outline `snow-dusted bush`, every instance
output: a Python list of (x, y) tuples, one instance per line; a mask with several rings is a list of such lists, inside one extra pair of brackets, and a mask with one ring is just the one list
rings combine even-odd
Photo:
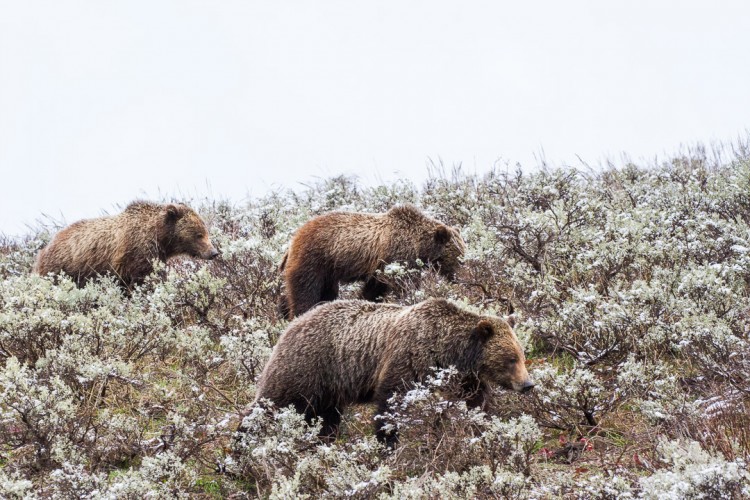
[[(11, 498), (98, 498), (195, 496), (350, 497), (405, 497), (608, 498), (651, 497), (740, 498), (749, 494), (745, 468), (750, 455), (750, 148), (740, 143), (731, 159), (711, 156), (701, 147), (656, 165), (609, 167), (601, 171), (545, 167), (531, 174), (502, 166), (481, 177), (437, 166), (436, 175), (419, 188), (408, 181), (367, 188), (349, 176), (324, 179), (300, 191), (277, 192), (239, 204), (208, 200), (192, 203), (204, 217), (222, 257), (209, 263), (181, 257), (160, 266), (142, 286), (125, 293), (106, 276), (78, 290), (68, 278), (30, 275), (35, 256), (56, 229), (50, 226), (20, 239), (0, 238), (0, 496)], [(371, 436), (372, 409), (356, 407), (344, 415), (339, 439), (321, 444), (316, 430), (291, 411), (247, 410), (255, 395), (255, 381), (287, 323), (276, 311), (282, 288), (278, 267), (293, 232), (313, 216), (331, 210), (382, 212), (404, 201), (412, 203), (459, 229), (467, 244), (465, 262), (452, 283), (428, 269), (408, 269), (393, 263), (380, 276), (395, 288), (385, 300), (408, 305), (437, 295), (495, 315), (518, 310), (517, 333), (525, 347), (536, 389), (522, 396), (498, 388), (482, 408), (470, 408), (456, 396), (456, 382), (447, 370), (395, 399), (382, 420), (400, 435), (400, 444), (390, 453)], [(342, 296), (355, 297), (359, 287), (344, 286)], [(245, 425), (253, 432), (235, 433), (246, 411)]]
[[(454, 369), (443, 370), (408, 392), (391, 400), (391, 411), (377, 418), (385, 420), (387, 428), (400, 432), (400, 442), (395, 451), (389, 452), (370, 435), (361, 436), (349, 441), (321, 444), (318, 438), (319, 424), (307, 426), (303, 417), (292, 408), (276, 409), (266, 401), (254, 406), (243, 420), (234, 445), (235, 455), (224, 464), (233, 473), (253, 480), (260, 491), (270, 492), (272, 497), (309, 495), (314, 498), (325, 494), (337, 497), (384, 495), (389, 498), (430, 496), (438, 492), (458, 498), (490, 494), (518, 496), (529, 487), (532, 452), (541, 437), (540, 429), (528, 414), (508, 420), (492, 417), (477, 409), (468, 409), (465, 402), (448, 397), (457, 389)], [(428, 466), (420, 477), (401, 478), (398, 471)]]
[(658, 447), (660, 457), (665, 465), (664, 469), (657, 470), (654, 474), (639, 480), (643, 498), (654, 499), (690, 499), (747, 498), (750, 494), (750, 472), (748, 472), (747, 463), (742, 460), (729, 461), (706, 452), (695, 442), (673, 441), (662, 441)]
[(602, 414), (612, 409), (616, 399), (615, 395), (607, 392), (594, 372), (578, 365), (572, 369), (560, 372), (553, 366), (547, 365), (537, 368), (531, 372), (537, 386), (530, 395), (529, 399), (534, 408), (534, 413), (540, 423), (551, 428), (569, 431), (584, 427), (592, 427), (596, 425)]

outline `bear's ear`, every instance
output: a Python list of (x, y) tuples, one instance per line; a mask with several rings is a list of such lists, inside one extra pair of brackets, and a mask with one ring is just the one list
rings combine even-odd
[(516, 324), (517, 318), (515, 314), (509, 314), (511, 315), (505, 317), (506, 322), (512, 327), (510, 328), (514, 328)]
[(179, 207), (173, 204), (170, 204), (165, 207), (166, 218), (168, 222), (173, 222), (180, 218), (181, 214)]
[(475, 338), (482, 340), (486, 340), (490, 338), (494, 333), (494, 329), (490, 321), (483, 319), (478, 322), (477, 326), (473, 329), (472, 334)]
[(437, 243), (443, 245), (449, 241), (451, 237), (450, 231), (447, 227), (443, 225), (439, 225), (435, 231), (434, 238)]

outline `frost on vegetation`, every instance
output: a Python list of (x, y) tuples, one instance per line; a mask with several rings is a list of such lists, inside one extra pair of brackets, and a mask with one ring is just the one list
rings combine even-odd
[(698, 443), (691, 441), (673, 441), (663, 440), (657, 447), (665, 467), (648, 476), (639, 479), (643, 498), (654, 499), (692, 499), (747, 498), (750, 493), (750, 473), (747, 468), (747, 463), (741, 459), (730, 461), (705, 451)]
[(631, 481), (617, 474), (594, 474), (579, 485), (579, 490), (583, 494), (581, 496), (585, 498), (608, 500), (631, 499), (638, 498), (633, 489)]
[[(388, 412), (376, 417), (385, 424), (384, 430), (398, 431), (407, 444), (409, 438), (424, 441), (434, 440), (435, 445), (439, 446), (446, 434), (456, 441), (455, 446), (468, 456), (483, 457), (512, 471), (526, 474), (529, 470), (532, 449), (541, 437), (541, 432), (535, 420), (529, 414), (503, 421), (495, 416), (489, 416), (477, 408), (469, 408), (465, 402), (454, 397), (461, 392), (456, 369), (450, 368), (437, 371), (424, 382), (402, 395), (397, 395), (390, 399)], [(471, 430), (466, 425), (473, 426)]]
[(279, 327), (268, 324), (261, 324), (255, 317), (245, 320), (235, 317), (236, 325), (231, 331), (220, 337), (220, 344), (224, 351), (224, 357), (234, 366), (237, 376), (251, 383), (259, 373), (271, 353), (270, 339), (275, 335), (280, 335)]
[(679, 390), (677, 376), (669, 371), (666, 365), (641, 362), (636, 360), (634, 356), (630, 355), (627, 360), (618, 366), (616, 395), (623, 400), (630, 399), (643, 415), (655, 423), (668, 421), (678, 417), (683, 417), (687, 414), (697, 414), (697, 405)]
[(335, 496), (360, 496), (379, 489), (390, 479), (390, 469), (381, 459), (382, 449), (373, 436), (363, 438), (347, 444), (320, 444), (318, 436), (320, 424), (308, 426), (303, 417), (290, 407), (276, 411), (256, 404), (242, 422), (242, 429), (235, 437), (235, 456), (226, 463), (228, 469), (270, 485), (271, 497), (278, 498), (302, 495), (324, 491)]
[(140, 466), (122, 471), (118, 470), (107, 475), (89, 472), (85, 467), (66, 464), (59, 468), (51, 471), (40, 493), (45, 498), (115, 499), (126, 498), (191, 498), (187, 492), (193, 488), (197, 479), (195, 473), (177, 456), (169, 451), (152, 456), (144, 457)]
[(168, 497), (189, 498), (190, 496), (187, 492), (194, 486), (196, 478), (195, 472), (189, 467), (175, 454), (168, 452), (164, 452), (151, 457), (145, 457), (140, 467), (136, 469), (130, 469), (120, 475), (111, 483), (103, 494), (104, 498), (112, 499), (142, 496), (148, 498), (161, 498)]
[(410, 270), (408, 266), (404, 263), (398, 262), (394, 262), (386, 265), (382, 271), (382, 275), (383, 274), (390, 277), (398, 277), (403, 276)]
[(262, 460), (265, 467), (275, 468), (290, 457), (294, 459), (296, 452), (307, 447), (318, 443), (318, 434), (321, 424), (307, 425), (303, 415), (298, 413), (293, 407), (284, 408), (279, 411), (274, 411), (271, 402), (265, 401), (253, 406), (249, 414), (244, 417), (241, 424), (242, 430), (237, 433), (235, 446), (239, 452), (251, 459)]
[[(42, 470), (55, 480), (49, 487), (60, 496), (84, 497), (85, 483), (73, 481), (78, 475), (93, 485), (101, 475), (90, 471), (113, 466), (138, 456), (139, 467), (126, 470), (113, 483), (129, 478), (130, 489), (143, 485), (152, 472), (140, 472), (150, 459), (172, 449), (180, 454), (178, 460), (202, 451), (199, 442), (214, 443), (221, 435), (229, 436), (226, 409), (214, 401), (219, 398), (225, 406), (227, 397), (223, 383), (224, 374), (245, 374), (247, 386), (254, 380), (247, 372), (260, 369), (270, 350), (269, 337), (254, 329), (259, 319), (248, 321), (216, 313), (217, 303), (224, 292), (223, 279), (214, 276), (204, 267), (186, 266), (168, 269), (162, 280), (155, 276), (126, 296), (112, 279), (104, 278), (79, 289), (68, 279), (25, 275), (9, 278), (0, 283), (0, 358), (4, 361), (0, 374), (0, 437), (12, 450), (5, 465), (8, 476), (5, 489), (24, 487), (23, 477), (34, 478), (33, 470)], [(192, 404), (184, 405), (183, 387), (188, 388)], [(180, 481), (178, 491), (192, 489), (190, 481)], [(162, 480), (157, 480), (145, 489), (159, 491)], [(183, 472), (191, 477), (195, 472), (191, 466)], [(121, 407), (127, 401), (139, 402), (131, 407)], [(237, 363), (233, 371), (228, 370), (230, 360)], [(236, 327), (230, 330), (222, 330), (225, 323)], [(213, 337), (221, 330), (223, 342)], [(206, 369), (212, 372), (206, 382)]]
[(532, 370), (531, 375), (534, 379), (536, 385), (533, 391), (529, 393), (530, 402), (534, 408), (534, 413), (539, 423), (548, 427), (564, 430), (578, 429), (580, 425), (592, 427), (596, 425), (599, 419), (611, 409), (615, 401), (615, 396), (607, 391), (594, 372), (582, 366), (576, 366), (569, 370), (559, 371), (554, 366), (546, 365)]
[(523, 475), (502, 470), (493, 473), (489, 466), (477, 466), (463, 473), (449, 472), (439, 475), (432, 475), (425, 477), (412, 477), (403, 482), (394, 485), (392, 492), (383, 494), (378, 498), (387, 499), (412, 499), (435, 498), (458, 499), (487, 497), (510, 498), (526, 498), (525, 492), (528, 488), (531, 480)]
[[(235, 442), (235, 456), (226, 463), (227, 468), (266, 484), (272, 497), (328, 495), (338, 497), (425, 498), (439, 493), (441, 497), (458, 498), (479, 495), (515, 496), (528, 489), (533, 448), (541, 437), (540, 429), (529, 415), (507, 420), (491, 417), (476, 409), (470, 410), (464, 402), (444, 398), (455, 388), (455, 369), (440, 370), (425, 382), (402, 396), (391, 399), (393, 411), (382, 417), (401, 433), (401, 440), (395, 453), (389, 453), (371, 436), (361, 436), (322, 445), (317, 439), (318, 425), (308, 426), (303, 417), (290, 408), (275, 410), (259, 405), (253, 407), (243, 421)], [(426, 459), (430, 455), (431, 466), (424, 473), (400, 479), (396, 472)], [(458, 473), (453, 470), (458, 462), (466, 472)], [(450, 461), (445, 463), (444, 455), (450, 456)]]
[[(55, 228), (42, 228), (23, 239), (0, 239), (0, 494), (5, 498), (97, 498), (198, 496), (459, 498), (474, 497), (546, 498), (568, 495), (590, 498), (749, 498), (744, 465), (750, 456), (747, 415), (750, 372), (750, 164), (747, 145), (739, 145), (732, 159), (715, 160), (701, 148), (657, 164), (588, 171), (545, 167), (532, 173), (502, 167), (481, 176), (443, 169), (421, 187), (404, 180), (368, 188), (349, 176), (323, 179), (297, 191), (280, 191), (238, 204), (207, 200), (197, 207), (223, 257), (209, 262), (181, 257), (159, 265), (145, 283), (126, 293), (106, 276), (79, 289), (65, 276), (35, 276), (29, 272), (39, 249), (50, 240)], [(454, 282), (406, 263), (390, 263), (379, 276), (395, 290), (385, 300), (406, 305), (431, 297), (445, 297), (475, 312), (504, 315), (511, 303), (521, 318), (515, 329), (525, 349), (535, 390), (520, 396), (498, 388), (483, 408), (471, 408), (459, 397), (460, 383), (446, 370), (396, 396), (382, 418), (387, 428), (399, 431), (400, 442), (393, 454), (384, 450), (371, 434), (372, 408), (351, 408), (336, 442), (320, 443), (316, 429), (293, 411), (251, 413), (244, 424), (254, 432), (235, 434), (241, 410), (253, 401), (257, 377), (288, 322), (278, 317), (277, 307), (282, 285), (278, 266), (293, 233), (311, 217), (332, 210), (382, 212), (402, 202), (415, 203), (440, 220), (459, 229), (467, 245), (465, 261)], [(539, 457), (536, 448), (561, 451), (560, 436), (573, 440), (584, 434), (595, 437), (597, 467), (580, 463), (594, 472), (570, 474), (573, 465)], [(346, 297), (358, 296), (360, 283), (341, 286)], [(216, 474), (216, 462), (237, 475)], [(634, 450), (650, 464), (637, 465)], [(688, 435), (695, 443), (668, 440)]]
[(464, 259), (467, 261), (482, 261), (485, 259), (494, 259), (499, 257), (499, 252), (502, 248), (498, 243), (498, 236), (496, 231), (487, 227), (479, 214), (474, 213), (467, 228), (462, 231), (464, 240), (472, 243), (467, 246), (467, 250)]
[[(46, 380), (38, 375), (33, 369), (19, 363), (15, 357), (8, 358), (4, 368), (0, 374), (0, 410), (0, 433), (8, 443), (26, 444), (30, 435), (37, 438), (28, 443), (33, 449), (33, 453), (40, 462), (60, 461), (81, 459), (80, 455), (74, 451), (71, 441), (71, 434), (80, 436), (84, 430), (77, 421), (75, 411), (77, 406), (73, 392), (60, 377), (54, 376)], [(62, 429), (70, 431), (60, 435)]]
[(298, 493), (306, 490), (315, 491), (310, 485), (322, 479), (321, 490), (334, 497), (368, 497), (386, 488), (392, 479), (392, 470), (382, 457), (382, 450), (373, 437), (359, 439), (353, 443), (334, 445), (322, 445), (317, 448), (314, 455), (299, 463), (293, 477), (288, 479), (280, 478), (274, 483), (272, 496), (282, 491)]

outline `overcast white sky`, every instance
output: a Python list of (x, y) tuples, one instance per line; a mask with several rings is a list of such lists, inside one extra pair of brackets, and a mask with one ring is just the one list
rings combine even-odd
[(208, 196), (239, 201), (280, 186), (295, 187), (316, 177), (356, 173), (366, 183), (403, 177), (422, 182), (428, 157), (479, 172), (489, 170), (498, 158), (533, 168), (541, 151), (552, 164), (577, 164), (576, 154), (592, 165), (625, 152), (634, 158), (653, 158), (695, 142), (732, 141), (750, 129), (750, 2), (742, 1), (512, 1), (283, 1), (34, 1), (0, 0), (0, 232), (17, 235), (45, 213), (69, 222), (111, 211), (135, 198), (194, 197)]

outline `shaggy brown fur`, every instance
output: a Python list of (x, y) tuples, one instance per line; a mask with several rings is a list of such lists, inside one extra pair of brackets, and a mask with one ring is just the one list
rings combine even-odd
[(142, 201), (132, 202), (120, 215), (79, 221), (61, 230), (39, 254), (34, 269), (37, 274), (57, 273), (61, 271), (69, 275), (80, 286), (95, 276), (111, 273), (119, 278), (125, 287), (141, 282), (153, 269), (153, 258), (164, 262), (171, 256), (183, 254), (210, 260), (219, 254), (209, 239), (205, 224), (193, 210), (182, 204), (163, 205)]
[[(413, 306), (406, 307), (355, 300), (338, 301), (316, 307), (291, 323), (280, 338), (259, 380), (256, 401), (268, 399), (278, 407), (292, 405), (310, 421), (314, 417), (323, 418), (322, 436), (335, 436), (342, 412), (348, 404), (374, 402), (380, 414), (387, 410), (387, 401), (394, 393), (407, 390), (416, 382), (433, 373), (433, 367), (444, 368), (455, 366), (461, 378), (467, 401), (473, 405), (481, 405), (491, 386), (497, 385), (524, 393), (533, 387), (526, 369), (524, 353), (508, 321), (494, 316), (481, 316), (462, 309), (444, 299), (430, 299)], [(392, 446), (397, 439), (395, 435), (388, 435), (376, 425), (378, 438)]]
[(401, 205), (381, 214), (333, 212), (316, 217), (305, 224), (296, 232), (282, 261), (286, 297), (282, 297), (279, 308), (282, 314), (290, 319), (303, 313), (320, 302), (335, 300), (338, 296), (339, 283), (365, 280), (361, 297), (374, 302), (388, 292), (388, 286), (377, 278), (376, 272), (391, 262), (404, 262), (415, 267), (417, 260), (434, 265), (442, 275), (452, 278), (465, 251), (465, 245), (457, 230), (427, 216), (412, 205)]

